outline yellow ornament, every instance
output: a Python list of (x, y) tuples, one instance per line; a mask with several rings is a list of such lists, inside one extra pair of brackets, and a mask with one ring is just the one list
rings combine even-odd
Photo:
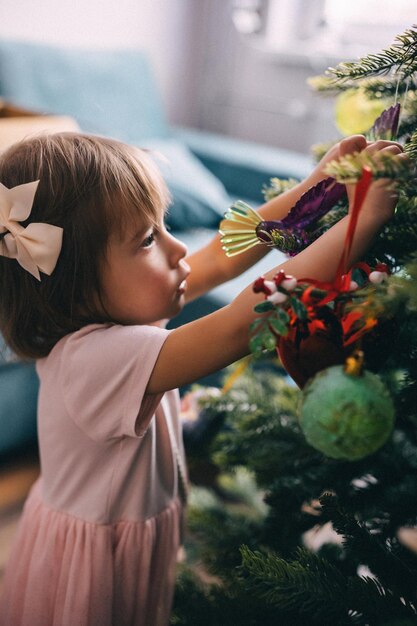
[(369, 99), (362, 89), (348, 89), (337, 97), (335, 109), (335, 122), (338, 129), (345, 136), (358, 133), (363, 133), (369, 130), (373, 125), (375, 121), (387, 107), (391, 103), (385, 99)]

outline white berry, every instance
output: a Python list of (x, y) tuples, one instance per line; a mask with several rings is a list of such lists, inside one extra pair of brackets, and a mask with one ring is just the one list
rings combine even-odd
[(268, 296), (267, 299), (268, 300), (274, 304), (280, 304), (286, 301), (288, 297), (287, 295), (279, 291), (276, 291), (276, 292)]
[(277, 290), (276, 284), (272, 281), (268, 280), (265, 280), (264, 283), (264, 287), (265, 287), (269, 290), (271, 294), (275, 293)]
[(379, 284), (383, 282), (386, 278), (387, 276), (386, 272), (374, 271), (369, 274), (369, 281), (374, 284)]
[(285, 289), (289, 291), (291, 291), (295, 288), (297, 284), (297, 280), (295, 277), (289, 276), (288, 276), (281, 282), (281, 286)]

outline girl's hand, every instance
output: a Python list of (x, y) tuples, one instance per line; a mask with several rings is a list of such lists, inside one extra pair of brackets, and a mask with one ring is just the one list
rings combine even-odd
[[(362, 215), (366, 215), (371, 216), (373, 221), (382, 227), (393, 216), (398, 199), (398, 195), (392, 181), (387, 178), (383, 179), (379, 179), (372, 183), (369, 189), (361, 211)], [(341, 141), (339, 147), (339, 156), (341, 157), (354, 152), (363, 151), (377, 159), (378, 155), (387, 154), (391, 154), (400, 159), (407, 159), (400, 144), (396, 142), (381, 140), (374, 142), (367, 142), (365, 138), (359, 139), (359, 135), (355, 141), (350, 141), (350, 138)], [(346, 185), (349, 202), (349, 212), (352, 208), (356, 184)]]
[(403, 151), (402, 145), (396, 142), (380, 140), (373, 142), (368, 142), (364, 135), (352, 135), (341, 140), (329, 149), (329, 151), (325, 154), (307, 179), (309, 186), (313, 186), (328, 176), (325, 172), (326, 165), (332, 160), (336, 160), (344, 156), (365, 150), (370, 152), (371, 154), (389, 147), (398, 147), (400, 153)]
[(327, 164), (331, 161), (339, 159), (339, 157), (351, 153), (360, 152), (367, 147), (367, 139), (362, 135), (353, 135), (343, 139), (330, 148), (326, 154), (322, 158), (313, 170), (310, 175), (306, 180), (309, 187), (313, 186), (329, 176), (324, 171)]

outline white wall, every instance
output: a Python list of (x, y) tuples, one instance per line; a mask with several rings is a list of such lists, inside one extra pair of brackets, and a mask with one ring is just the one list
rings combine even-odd
[(224, 0), (205, 0), (206, 9), (205, 24), (205, 36), (200, 54), (202, 55), (201, 70), (204, 79), (200, 84), (197, 123), (200, 127), (242, 138), (308, 153), (312, 144), (337, 138), (338, 132), (333, 124), (333, 103), (313, 93), (306, 82), (308, 77), (322, 73), (329, 64), (329, 59), (321, 58), (311, 59), (304, 55), (295, 56), (273, 53), (262, 48), (249, 38), (241, 35), (234, 28), (231, 17), (231, 3)]
[(170, 120), (177, 123), (186, 123), (191, 117), (192, 100), (190, 96), (190, 82), (193, 78), (192, 59), (189, 48), (192, 37), (190, 30), (193, 26), (193, 0), (0, 0), (0, 37), (19, 39), (72, 46), (103, 48), (116, 47), (141, 47), (148, 51), (160, 86), (165, 107)]

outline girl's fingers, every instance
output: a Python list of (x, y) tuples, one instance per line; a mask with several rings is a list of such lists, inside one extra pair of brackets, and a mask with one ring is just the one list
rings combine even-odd
[(362, 135), (352, 135), (341, 140), (339, 146), (339, 155), (340, 157), (356, 152), (360, 152), (366, 148), (368, 144), (366, 138)]
[(390, 145), (379, 149), (371, 147), (365, 151), (372, 158), (377, 161), (380, 156), (387, 155), (391, 155), (397, 158), (403, 157), (407, 158), (402, 149), (397, 145)]
[(400, 143), (396, 142), (389, 141), (383, 140), (377, 140), (379, 141), (367, 143), (369, 144), (365, 149), (365, 151), (371, 154), (389, 149), (389, 151), (394, 153), (399, 154), (403, 152), (403, 147)]
[(402, 160), (407, 161), (409, 160), (409, 156), (405, 153), (403, 152), (399, 154), (398, 154), (397, 158)]

